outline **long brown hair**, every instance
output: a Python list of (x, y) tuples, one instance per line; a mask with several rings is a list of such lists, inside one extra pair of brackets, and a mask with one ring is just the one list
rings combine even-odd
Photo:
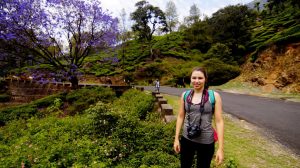
[(205, 82), (204, 89), (206, 89), (207, 90), (209, 86), (208, 83), (208, 76), (206, 71), (205, 68), (201, 67), (194, 67), (191, 72), (190, 74), (190, 78), (192, 74), (194, 71), (199, 71), (203, 73), (205, 78)]

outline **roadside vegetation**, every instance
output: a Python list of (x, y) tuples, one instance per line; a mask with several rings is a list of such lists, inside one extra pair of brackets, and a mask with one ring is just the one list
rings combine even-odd
[[(124, 93), (121, 97), (117, 98), (110, 89), (96, 88), (81, 89), (71, 93), (54, 97), (52, 96), (32, 102), (31, 105), (14, 107), (11, 109), (10, 118), (1, 118), (2, 124), (0, 128), (0, 167), (21, 167), (21, 163), (25, 163), (25, 167), (138, 167), (178, 167), (179, 163), (179, 158), (172, 152), (172, 146), (174, 131), (174, 123), (167, 125), (161, 121), (160, 116), (157, 112), (153, 112), (154, 99), (151, 94), (134, 90), (130, 90)], [(90, 101), (85, 101), (88, 93)], [(75, 111), (69, 112), (70, 109), (78, 109)], [(7, 113), (2, 110), (0, 114)], [(64, 106), (67, 102), (68, 107)], [(75, 104), (69, 102), (76, 102)]]

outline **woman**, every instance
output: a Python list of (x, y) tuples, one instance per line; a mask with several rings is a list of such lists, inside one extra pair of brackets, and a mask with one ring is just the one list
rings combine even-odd
[[(176, 153), (180, 153), (181, 157), (181, 168), (190, 168), (192, 165), (195, 153), (197, 150), (197, 168), (209, 168), (214, 152), (215, 147), (214, 140), (214, 130), (212, 127), (212, 120), (213, 114), (215, 117), (216, 126), (218, 138), (218, 149), (216, 153), (216, 163), (219, 165), (223, 160), (223, 139), (224, 125), (222, 117), (222, 101), (220, 96), (217, 92), (213, 92), (215, 98), (215, 102), (214, 106), (210, 103), (208, 91), (208, 77), (206, 72), (204, 68), (197, 67), (192, 70), (191, 78), (191, 82), (193, 89), (185, 96), (186, 91), (181, 96), (179, 113), (177, 119), (176, 128), (176, 132), (174, 144), (174, 149)], [(180, 131), (183, 124), (183, 132), (180, 140)]]

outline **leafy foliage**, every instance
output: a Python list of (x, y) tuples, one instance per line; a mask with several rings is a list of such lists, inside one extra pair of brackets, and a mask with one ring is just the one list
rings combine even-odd
[(147, 42), (150, 49), (150, 53), (151, 59), (154, 59), (152, 49), (152, 42), (153, 34), (157, 31), (166, 32), (168, 31), (167, 24), (164, 12), (158, 7), (155, 7), (148, 2), (144, 0), (138, 2), (134, 5), (138, 8), (132, 13), (131, 14), (131, 19), (135, 22), (132, 27), (133, 32), (137, 33), (137, 35), (140, 40), (144, 40)]
[(232, 54), (231, 56), (231, 51), (228, 46), (225, 45), (220, 43), (217, 43), (215, 44), (210, 48), (205, 57), (210, 58), (208, 59), (212, 58), (216, 58), (224, 62), (225, 63), (231, 64), (235, 61), (232, 60), (234, 60)]
[[(172, 150), (173, 139), (175, 123), (167, 125), (161, 122), (160, 117), (153, 117), (156, 115), (152, 112), (153, 102), (152, 95), (146, 94), (142, 92), (134, 90), (130, 90), (118, 99), (108, 104), (100, 102), (89, 108), (80, 114), (58, 118), (54, 116), (48, 116), (39, 119), (34, 117), (27, 120), (21, 118), (12, 121), (5, 126), (0, 128), (0, 167), (19, 167), (22, 162), (28, 167), (91, 167), (179, 167), (179, 160), (174, 154)], [(138, 115), (145, 116), (141, 121)]]
[(217, 59), (213, 58), (214, 59), (210, 59), (203, 62), (204, 67), (208, 68), (207, 69), (208, 74), (209, 78), (209, 85), (220, 85), (226, 83), (227, 81), (236, 77), (240, 74), (240, 70), (239, 67), (231, 65), (226, 64), (223, 62)]
[[(0, 125), (4, 125), (8, 122), (12, 120), (21, 119), (28, 119), (34, 116), (40, 117), (41, 118), (45, 117), (52, 112), (58, 112), (63, 113), (58, 110), (62, 110), (63, 102), (64, 101), (69, 104), (68, 108), (64, 110), (66, 113), (71, 114), (81, 113), (92, 104), (96, 103), (97, 101), (110, 102), (115, 99), (115, 93), (109, 88), (96, 87), (89, 89), (88, 88), (80, 89), (77, 91), (73, 91), (69, 93), (62, 93), (45, 97), (46, 98), (39, 99), (28, 104), (12, 107), (0, 110)], [(47, 107), (46, 111), (42, 110)]]
[(212, 29), (212, 34), (214, 42), (218, 43), (222, 43), (226, 45), (230, 48), (235, 61), (239, 62), (241, 58), (245, 52), (242, 49), (241, 51), (239, 46), (246, 46), (247, 42), (251, 39), (251, 27), (254, 23), (254, 15), (251, 10), (249, 10), (246, 6), (240, 5), (235, 6), (228, 6), (220, 10), (213, 14), (212, 18), (208, 19)]
[(135, 22), (135, 23), (132, 27), (133, 32), (137, 32), (140, 39), (146, 39), (147, 41), (151, 41), (153, 33), (161, 27), (161, 31), (167, 31), (167, 25), (165, 15), (163, 11), (157, 7), (155, 7), (148, 2), (144, 0), (138, 2), (134, 5), (138, 8), (132, 14), (131, 12), (131, 17)]
[(126, 112), (127, 112), (127, 114), (136, 118), (143, 119), (145, 119), (148, 113), (153, 110), (154, 101), (153, 97), (148, 95), (145, 93), (139, 93), (140, 91), (135, 90), (131, 90), (126, 92), (122, 94), (122, 96), (115, 104), (119, 106), (123, 105), (126, 101), (127, 106), (122, 106), (122, 110)]
[[(263, 50), (272, 45), (283, 45), (289, 43), (298, 42), (300, 38), (299, 39), (299, 34), (300, 30), (299, 27), (300, 23), (298, 19), (300, 15), (299, 8), (299, 3), (292, 0), (276, 2), (272, 0), (268, 3), (268, 8), (266, 9), (258, 16), (263, 19), (258, 20), (255, 27), (253, 28), (252, 35), (252, 39), (249, 44), (249, 50), (254, 51), (251, 55), (252, 56), (251, 61), (255, 61), (257, 57), (258, 52)], [(267, 12), (269, 14), (263, 14)]]

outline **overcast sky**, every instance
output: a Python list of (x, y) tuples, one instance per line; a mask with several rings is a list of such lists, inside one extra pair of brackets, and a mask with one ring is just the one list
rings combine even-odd
[[(179, 16), (179, 21), (183, 21), (184, 17), (189, 15), (189, 11), (191, 6), (194, 4), (196, 4), (200, 10), (201, 14), (206, 14), (204, 15), (210, 16), (215, 12), (220, 9), (226, 6), (231, 5), (242, 4), (246, 4), (254, 0), (171, 0), (174, 2), (177, 9), (177, 12)], [(136, 9), (134, 5), (136, 5), (134, 4), (140, 0), (101, 0), (102, 6), (105, 9), (109, 10), (113, 16), (118, 17), (120, 17), (121, 10), (124, 8), (128, 18), (129, 18), (130, 13), (131, 13)], [(147, 0), (148, 2), (154, 6), (158, 6), (161, 10), (165, 11), (166, 7), (166, 3), (170, 0)]]

